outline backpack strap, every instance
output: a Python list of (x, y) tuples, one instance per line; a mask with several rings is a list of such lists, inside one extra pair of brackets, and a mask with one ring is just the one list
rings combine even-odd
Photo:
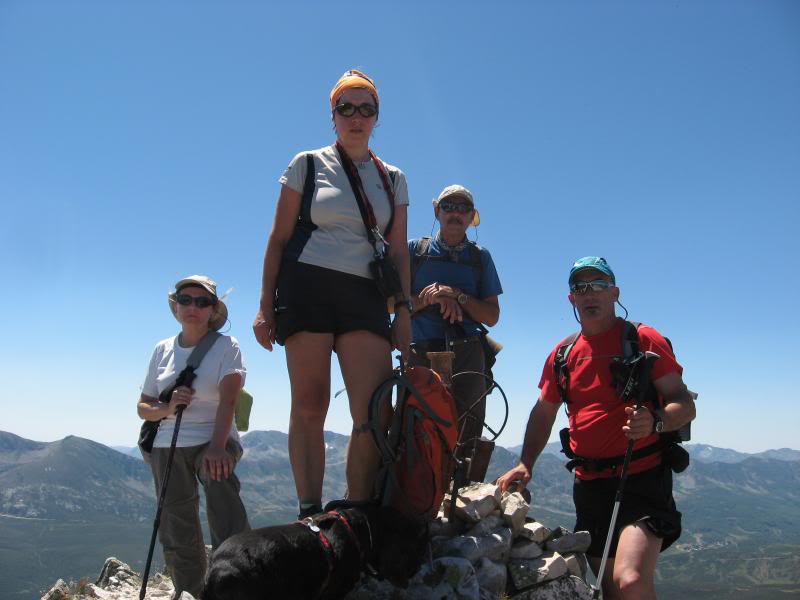
[(470, 254), (471, 265), (475, 274), (476, 284), (476, 290), (479, 295), (482, 289), (483, 270), (484, 270), (480, 246), (479, 247), (475, 242), (470, 240), (468, 243), (468, 247)]
[(317, 227), (311, 219), (311, 205), (315, 189), (316, 170), (313, 153), (310, 152), (306, 154), (306, 172), (301, 202), (301, 207), (293, 233), (284, 250), (283, 256), (289, 260), (295, 261), (299, 259), (303, 249), (310, 238), (312, 233)]
[(187, 366), (195, 370), (197, 369), (207, 353), (221, 335), (218, 331), (208, 331), (207, 333), (194, 348), (187, 360)]
[(186, 367), (181, 371), (172, 385), (164, 389), (159, 396), (159, 401), (168, 403), (173, 392), (176, 388), (185, 385), (189, 385), (194, 378), (194, 373), (201, 363), (207, 353), (221, 335), (218, 331), (208, 331), (206, 335), (202, 338), (194, 348), (188, 357)]
[(638, 329), (641, 324), (640, 322), (630, 321), (625, 320), (622, 333), (622, 338), (623, 360), (628, 361), (641, 352), (640, 351), (640, 345), (638, 333)]
[(421, 238), (420, 238), (415, 246), (415, 251), (411, 258), (411, 274), (410, 279), (412, 287), (417, 273), (422, 264), (427, 261), (428, 257), (427, 255), (431, 242), (431, 236), (426, 236)]
[(567, 362), (569, 354), (580, 335), (580, 332), (575, 332), (567, 338), (558, 349), (554, 358), (554, 370), (556, 383), (563, 403), (568, 404), (567, 392), (569, 385), (569, 372), (567, 366)]

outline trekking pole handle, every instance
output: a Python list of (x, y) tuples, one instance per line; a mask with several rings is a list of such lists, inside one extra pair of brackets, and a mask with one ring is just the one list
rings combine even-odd
[[(655, 363), (660, 357), (658, 354), (647, 350), (644, 354), (644, 360), (639, 377), (639, 384), (638, 396), (636, 400), (634, 408), (638, 410), (644, 403), (650, 381), (650, 374)], [(642, 382), (646, 382), (648, 385), (641, 385)]]

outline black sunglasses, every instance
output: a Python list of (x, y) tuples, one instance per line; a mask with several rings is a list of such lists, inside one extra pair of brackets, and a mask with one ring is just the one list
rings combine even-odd
[(600, 292), (610, 288), (614, 287), (614, 283), (604, 280), (596, 280), (588, 282), (575, 282), (570, 288), (571, 292), (575, 294), (582, 295), (586, 293), (590, 290), (594, 292)]
[(364, 103), (357, 105), (347, 102), (336, 105), (334, 108), (335, 112), (344, 117), (352, 117), (357, 111), (362, 117), (367, 118), (375, 116), (378, 112), (378, 108), (374, 105), (370, 103)]
[(204, 308), (215, 305), (217, 303), (217, 299), (204, 296), (195, 297), (188, 294), (177, 294), (176, 299), (177, 303), (184, 306), (190, 306), (193, 302), (197, 308)]
[(447, 213), (456, 212), (463, 214), (467, 214), (473, 210), (473, 205), (468, 203), (456, 202), (448, 200), (443, 200), (437, 205), (440, 209)]

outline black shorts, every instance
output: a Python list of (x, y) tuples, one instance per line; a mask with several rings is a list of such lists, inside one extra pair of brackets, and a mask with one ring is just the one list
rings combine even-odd
[[(641, 522), (662, 541), (661, 552), (670, 546), (681, 535), (681, 513), (677, 510), (672, 494), (672, 471), (663, 464), (655, 468), (628, 477), (622, 499), (609, 552), (609, 557), (615, 557), (620, 530), (631, 523)], [(600, 558), (602, 554), (611, 519), (616, 492), (620, 478), (614, 477), (590, 480), (580, 480), (576, 476), (573, 489), (573, 497), (576, 509), (576, 531), (589, 531), (592, 539), (587, 555)]]
[(386, 299), (380, 294), (374, 280), (334, 270), (294, 261), (282, 263), (277, 282), (276, 293), (276, 341), (283, 346), (291, 335), (298, 332), (331, 333), (335, 336), (352, 331), (365, 330), (385, 338), (391, 342), (389, 316)]

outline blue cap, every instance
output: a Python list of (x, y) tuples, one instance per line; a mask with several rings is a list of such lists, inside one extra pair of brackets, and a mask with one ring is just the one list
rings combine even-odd
[(594, 269), (610, 277), (613, 283), (615, 283), (615, 276), (612, 270), (604, 258), (595, 256), (587, 256), (576, 261), (572, 267), (569, 274), (569, 285), (572, 285), (574, 276), (580, 271), (588, 269)]

